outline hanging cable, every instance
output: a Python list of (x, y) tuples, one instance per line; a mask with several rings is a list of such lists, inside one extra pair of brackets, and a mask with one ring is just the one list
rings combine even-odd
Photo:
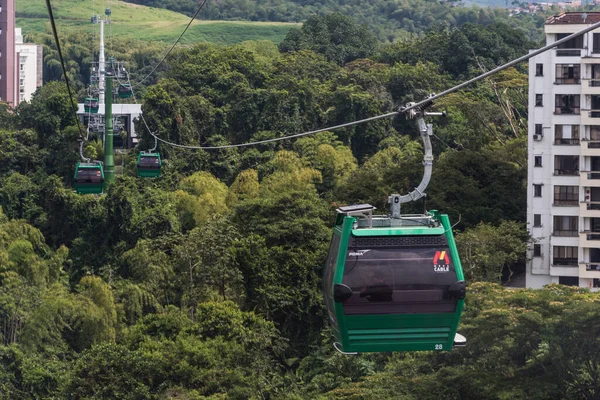
[(203, 0), (199, 7), (191, 19), (177, 39), (171, 47), (163, 57), (147, 75), (141, 80), (134, 85), (136, 86), (141, 85), (144, 81), (150, 77), (168, 56), (172, 51), (181, 39), (204, 6), (208, 0)]
[(81, 136), (83, 137), (83, 131), (79, 119), (77, 115), (77, 110), (73, 109), (73, 104), (77, 104), (74, 100), (73, 95), (70, 84), (66, 69), (58, 36), (50, 0), (46, 0), (46, 3), (49, 15), (51, 25), (54, 37), (56, 44), (59, 57), (67, 87), (70, 100), (71, 108), (79, 130)]
[[(285, 140), (338, 129), (356, 125), (380, 119), (392, 117), (403, 113), (408, 114), (413, 110), (419, 110), (433, 101), (441, 97), (459, 90), (469, 85), (510, 67), (544, 52), (590, 31), (600, 28), (600, 21), (568, 36), (525, 55), (487, 72), (453, 87), (442, 92), (431, 96), (426, 99), (406, 107), (402, 107), (397, 111), (387, 113), (364, 119), (320, 129), (271, 139), (240, 144), (217, 146), (190, 146), (182, 145), (170, 142), (159, 137), (150, 129), (142, 113), (140, 115), (149, 133), (157, 140), (161, 142), (174, 147), (198, 150), (212, 150), (232, 148), (244, 147)], [(132, 88), (132, 92), (135, 102), (135, 95)]]

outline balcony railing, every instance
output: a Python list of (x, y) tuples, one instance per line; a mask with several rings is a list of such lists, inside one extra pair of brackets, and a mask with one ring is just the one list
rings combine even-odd
[(575, 237), (579, 235), (579, 232), (576, 230), (571, 231), (563, 230), (557, 230), (553, 231), (553, 236), (562, 237)]
[(588, 86), (591, 87), (600, 87), (600, 79), (590, 79), (588, 83)]
[(600, 232), (598, 233), (587, 233), (586, 235), (586, 239), (589, 240), (600, 240)]
[(578, 77), (574, 78), (556, 78), (555, 80), (555, 84), (579, 84), (580, 82), (580, 78)]
[(579, 174), (579, 170), (575, 169), (555, 169), (554, 171), (554, 175), (557, 176), (578, 176)]
[(600, 271), (600, 262), (598, 261), (592, 261), (588, 263), (585, 263), (586, 267), (586, 271)]
[(580, 141), (579, 138), (573, 138), (569, 139), (561, 138), (555, 138), (554, 143), (556, 145), (579, 145)]
[[(564, 114), (569, 115), (579, 115), (580, 113), (580, 107), (555, 107), (555, 114), (560, 115)], [(598, 117), (600, 118), (600, 114)]]
[(578, 267), (578, 259), (576, 258), (554, 258), (552, 263), (554, 266), (569, 267)]
[(579, 202), (579, 200), (578, 199), (572, 200), (558, 199), (554, 199), (553, 204), (555, 206), (578, 206)]
[(600, 202), (596, 201), (589, 201), (591, 202), (587, 202), (586, 201), (587, 205), (586, 209), (589, 210), (600, 210)]
[(557, 49), (556, 52), (556, 56), (561, 57), (577, 57), (581, 55), (581, 49)]

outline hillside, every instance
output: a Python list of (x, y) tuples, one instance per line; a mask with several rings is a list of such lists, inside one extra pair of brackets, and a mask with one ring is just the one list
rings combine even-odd
[[(107, 34), (117, 35), (134, 39), (154, 40), (171, 42), (175, 40), (189, 21), (189, 16), (167, 10), (121, 2), (111, 2), (113, 24), (107, 28)], [(230, 21), (195, 21), (182, 39), (182, 43), (192, 43), (200, 41), (206, 41), (219, 44), (229, 44), (252, 40), (264, 39), (278, 43), (283, 39), (290, 28), (298, 25), (294, 23)], [(90, 18), (93, 13), (91, 1), (63, 0), (56, 0), (52, 3), (59, 33), (63, 31), (92, 33), (96, 27), (90, 23)], [(46, 8), (43, 2), (32, 0), (18, 0), (16, 6), (17, 10), (17, 25), (23, 28), (24, 32), (44, 32), (49, 29), (49, 25)], [(96, 3), (95, 14), (103, 13), (105, 9)]]

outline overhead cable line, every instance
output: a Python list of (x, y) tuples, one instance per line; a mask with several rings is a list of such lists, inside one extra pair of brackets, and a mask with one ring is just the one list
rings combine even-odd
[(170, 142), (159, 137), (151, 131), (143, 116), (143, 112), (141, 115), (148, 132), (157, 140), (170, 146), (189, 149), (194, 149), (211, 150), (244, 147), (285, 140), (309, 135), (326, 131), (331, 131), (364, 123), (385, 118), (393, 117), (399, 114), (408, 113), (413, 110), (419, 110), (433, 101), (441, 97), (459, 90), (471, 84), (479, 81), (528, 59), (533, 57), (590, 31), (600, 28), (600, 21), (568, 36), (534, 51), (478, 76), (437, 94), (432, 95), (426, 99), (406, 107), (402, 107), (397, 111), (387, 113), (347, 123), (291, 135), (270, 139), (240, 144), (217, 146), (190, 146), (182, 145)]
[(71, 105), (70, 109), (71, 108), (81, 135), (83, 138), (83, 131), (79, 119), (77, 115), (77, 111), (73, 108), (73, 104), (78, 104), (74, 101), (73, 94), (71, 88), (69, 79), (67, 73), (58, 36), (50, 0), (46, 0), (46, 3), (49, 15), (51, 25), (54, 37), (56, 44), (59, 57), (63, 72), (67, 87)]
[(164, 56), (146, 76), (141, 80), (134, 85), (137, 86), (141, 85), (144, 81), (150, 77), (168, 56), (172, 51), (178, 43), (196, 18), (199, 13), (202, 9), (205, 4), (206, 4), (207, 0), (203, 0), (199, 7), (191, 19), (177, 39), (170, 48)]

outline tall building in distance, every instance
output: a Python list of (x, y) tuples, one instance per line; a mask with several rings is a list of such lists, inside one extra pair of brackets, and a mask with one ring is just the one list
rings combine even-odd
[[(558, 283), (589, 288), (593, 290), (600, 290), (600, 28), (573, 39), (530, 59), (529, 64), (528, 177), (527, 195), (528, 203), (527, 220), (529, 230), (536, 241), (532, 246), (527, 267), (526, 287), (539, 288), (548, 283)], [(550, 44), (595, 23), (600, 22), (600, 12), (567, 12), (547, 19), (545, 26), (546, 43)]]
[(20, 28), (15, 28), (15, 0), (0, 0), (0, 101), (8, 102), (13, 108), (23, 101), (29, 101), (33, 93), (42, 85), (43, 61), (42, 46), (23, 42), (23, 38)]
[(17, 80), (17, 85), (15, 88), (18, 94), (17, 102), (30, 101), (33, 94), (43, 83), (43, 46), (30, 43), (24, 43), (20, 28), (16, 28), (15, 32), (16, 50), (16, 56), (15, 61), (17, 61), (16, 70), (18, 71)]
[(5, 101), (13, 106), (17, 106), (16, 89), (17, 79), (15, 73), (16, 64), (15, 61), (16, 56), (15, 37), (15, 0), (0, 0), (0, 101)]

